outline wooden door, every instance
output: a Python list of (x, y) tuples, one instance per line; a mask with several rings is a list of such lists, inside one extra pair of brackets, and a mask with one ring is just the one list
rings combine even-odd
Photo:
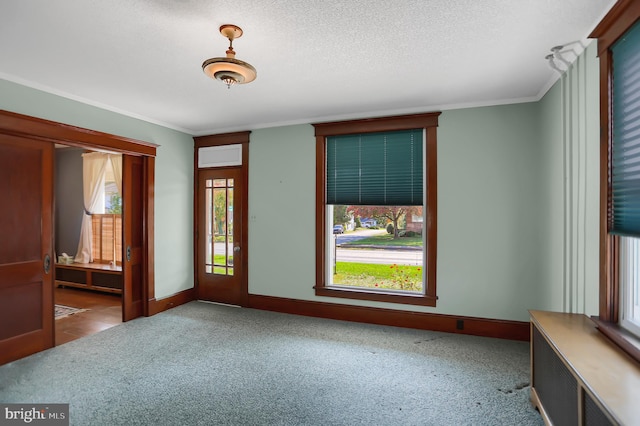
[(123, 279), (124, 283), (123, 294), (123, 322), (145, 315), (145, 289), (144, 258), (143, 254), (144, 242), (143, 216), (144, 212), (143, 187), (144, 179), (144, 158), (127, 155), (123, 155), (123, 173), (122, 178), (123, 196)]
[(0, 195), (2, 202), (0, 215), (0, 365), (54, 346), (53, 275), (54, 254), (53, 249), (53, 143), (0, 134)]
[(196, 262), (198, 283), (197, 290), (198, 299), (242, 306), (247, 306), (248, 292), (245, 276), (246, 272), (246, 247), (243, 247), (243, 236), (246, 232), (244, 216), (243, 196), (246, 189), (242, 167), (214, 169), (202, 169), (198, 171), (197, 234), (197, 258)]

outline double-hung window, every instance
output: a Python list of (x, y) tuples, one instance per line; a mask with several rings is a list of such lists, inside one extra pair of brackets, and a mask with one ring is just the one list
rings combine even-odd
[(598, 54), (600, 58), (601, 94), (601, 240), (599, 328), (632, 356), (640, 361), (640, 20), (640, 2), (618, 2), (591, 35), (598, 38)]
[(91, 213), (92, 225), (92, 258), (94, 263), (122, 265), (122, 200), (120, 192), (121, 172), (122, 156), (111, 153), (105, 164), (104, 183), (99, 185), (97, 197), (99, 201), (95, 206), (95, 211)]
[(316, 232), (316, 295), (435, 306), (436, 230), (437, 187), (436, 182), (436, 133), (438, 113), (315, 124), (317, 145)]
[(640, 337), (640, 167), (640, 23), (637, 23), (611, 47), (612, 57), (612, 138), (609, 170), (611, 186), (609, 225), (609, 232), (617, 236), (616, 241), (619, 255), (618, 276), (620, 290), (619, 321), (622, 327)]
[(92, 262), (117, 264), (121, 263), (122, 238), (121, 204), (122, 180), (122, 155), (100, 152), (82, 153), (83, 168), (83, 201), (85, 212), (83, 217), (78, 248), (75, 258), (76, 263), (88, 263)]

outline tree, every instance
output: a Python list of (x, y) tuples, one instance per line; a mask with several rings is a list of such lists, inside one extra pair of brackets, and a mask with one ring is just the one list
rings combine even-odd
[(223, 187), (218, 188), (214, 188), (214, 210), (213, 212), (215, 220), (215, 227), (214, 234), (223, 236), (232, 234), (232, 222), (227, 220), (227, 209), (233, 205), (233, 191), (228, 191)]
[(351, 217), (350, 212), (348, 206), (344, 205), (334, 205), (333, 212), (333, 224), (343, 224), (350, 221)]
[(111, 205), (107, 208), (107, 213), (112, 214), (122, 214), (122, 201), (121, 196), (117, 193), (112, 193), (110, 196), (109, 204)]
[(393, 223), (394, 233), (394, 239), (398, 239), (398, 222), (404, 215), (411, 214), (422, 215), (422, 206), (348, 206), (347, 210), (352, 212), (357, 217), (364, 218), (362, 217), (373, 218), (384, 223), (386, 219)]

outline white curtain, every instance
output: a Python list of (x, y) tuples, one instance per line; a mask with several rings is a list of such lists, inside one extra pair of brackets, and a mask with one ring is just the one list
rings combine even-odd
[(110, 154), (110, 159), (114, 176), (114, 179), (120, 196), (122, 196), (122, 154)]
[(75, 262), (80, 263), (88, 263), (93, 260), (92, 255), (92, 222), (91, 213), (104, 213), (104, 196), (105, 174), (106, 166), (109, 159), (109, 154), (103, 153), (85, 153), (83, 156), (83, 190), (84, 206), (85, 210), (82, 223), (79, 245), (75, 258)]

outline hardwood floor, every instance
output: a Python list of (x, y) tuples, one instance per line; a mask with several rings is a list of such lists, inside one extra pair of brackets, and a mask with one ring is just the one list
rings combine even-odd
[(54, 292), (55, 303), (62, 305), (79, 308), (88, 310), (55, 320), (55, 342), (56, 346), (90, 335), (122, 323), (121, 295), (112, 294), (67, 287), (68, 288), (56, 288)]

